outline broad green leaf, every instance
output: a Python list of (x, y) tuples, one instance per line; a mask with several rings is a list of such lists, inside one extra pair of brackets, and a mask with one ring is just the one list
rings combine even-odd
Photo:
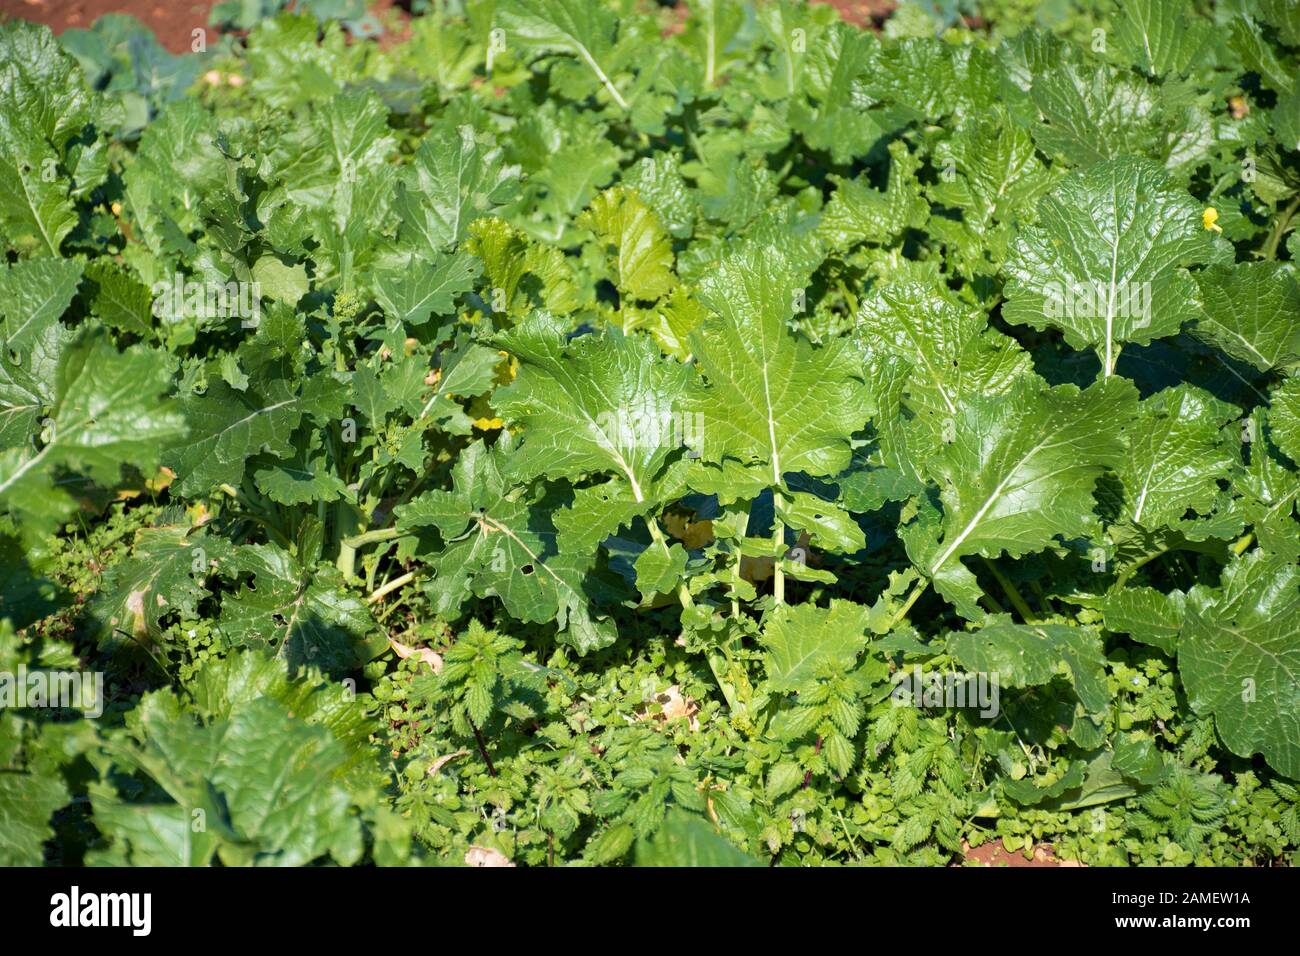
[(43, 410), (54, 403), (56, 396), (58, 366), (63, 352), (76, 337), (75, 332), (56, 322), (46, 327), (43, 333), (31, 343), (26, 353), (17, 360), (7, 352), (6, 343), (0, 340), (0, 450), (26, 446), (38, 432), (37, 425)]
[(1241, 58), (1247, 70), (1258, 73), (1265, 84), (1280, 93), (1291, 91), (1295, 84), (1295, 75), (1278, 58), (1273, 46), (1264, 38), (1260, 25), (1249, 16), (1237, 16), (1230, 19), (1227, 43)]
[(497, 21), (506, 30), (507, 43), (514, 41), (549, 52), (575, 56), (590, 70), (619, 108), (628, 110), (628, 103), (613, 80), (609, 60), (617, 19), (613, 11), (602, 4), (581, 0), (503, 0), (497, 10)]
[(766, 622), (761, 639), (765, 652), (765, 665), (769, 687), (776, 692), (792, 692), (807, 682), (825, 665), (848, 671), (869, 641), (867, 608), (847, 601), (833, 600), (827, 609), (810, 604), (784, 605), (775, 608)]
[[(1273, 409), (1258, 408), (1243, 424), (1252, 440), (1243, 443), (1248, 462), (1237, 478), (1242, 509), (1261, 547), (1269, 554), (1292, 559), (1300, 559), (1300, 536), (1295, 516), (1297, 504), (1300, 499), (1300, 474), (1276, 445), (1277, 436), (1269, 420), (1270, 413), (1280, 412), (1284, 421), (1288, 414), (1275, 393)], [(1289, 413), (1295, 451), (1300, 455), (1300, 398), (1296, 398)]]
[(760, 865), (759, 861), (748, 855), (722, 836), (709, 824), (700, 818), (677, 812), (669, 815), (653, 838), (638, 841), (636, 853), (636, 865), (648, 867), (755, 867)]
[(605, 251), (613, 283), (628, 299), (656, 300), (671, 291), (675, 278), (672, 271), (673, 257), (671, 242), (660, 221), (633, 190), (616, 188), (598, 195), (587, 213), (578, 220), (579, 224), (591, 229)]
[(1198, 338), (1221, 349), (1231, 357), (1250, 364), (1262, 371), (1300, 363), (1300, 287), (1292, 270), (1276, 262), (1247, 262), (1228, 266), (1213, 266), (1194, 274), (1199, 288), (1202, 314), (1189, 331)]
[(367, 712), (367, 698), (358, 696), (346, 683), (331, 680), (321, 672), (313, 670), (293, 674), (282, 661), (253, 651), (234, 651), (221, 658), (205, 662), (190, 688), (196, 711), (205, 720), (225, 718), (260, 699), (272, 699), (280, 703), (297, 719), (311, 725), (325, 727), (348, 751), (347, 765), (361, 771), (374, 767), (369, 762), (371, 725)]
[(0, 864), (7, 867), (40, 866), (44, 860), (44, 843), (55, 835), (50, 823), (51, 815), (69, 801), (70, 795), (62, 779), (56, 774), (45, 774), (0, 772)]
[(154, 324), (154, 298), (151, 290), (129, 272), (115, 265), (109, 259), (94, 259), (86, 266), (86, 277), (94, 283), (93, 309), (96, 315), (111, 328), (146, 339), (151, 336)]
[(928, 204), (920, 195), (920, 188), (915, 176), (920, 162), (909, 152), (902, 141), (897, 141), (888, 147), (892, 161), (887, 188), (882, 192), (869, 187), (864, 176), (849, 180), (832, 176), (836, 189), (821, 216), (818, 232), (833, 249), (846, 251), (864, 240), (884, 244), (892, 242), (909, 228), (919, 228), (925, 224), (929, 209)]
[(1272, 436), (1278, 447), (1294, 463), (1300, 466), (1300, 376), (1292, 376), (1274, 390), (1271, 395), (1271, 412)]
[(805, 283), (778, 251), (746, 248), (726, 258), (702, 282), (699, 297), (714, 313), (691, 337), (691, 346), (707, 385), (687, 406), (702, 416), (701, 452), (705, 460), (717, 463), (729, 458), (765, 466), (775, 487), (781, 485), (787, 472), (803, 471), (812, 476), (835, 474), (849, 463), (848, 438), (865, 424), (872, 405), (861, 377), (860, 356), (847, 340), (839, 339), (819, 348), (796, 336), (787, 327)]
[(1247, 757), (1259, 752), (1273, 769), (1291, 778), (1300, 778), (1300, 662), (1300, 569), (1255, 551), (1230, 564), (1225, 570), (1220, 590), (1198, 585), (1187, 596), (1187, 614), (1178, 644), (1179, 669), (1192, 707), (1200, 714), (1213, 715), (1221, 740), (1233, 753)]
[(637, 586), (642, 594), (643, 600), (650, 600), (655, 594), (669, 593), (675, 588), (685, 571), (688, 555), (685, 549), (679, 543), (674, 543), (670, 546), (662, 547), (651, 545), (645, 549), (635, 563)]
[(1014, 340), (988, 327), (985, 314), (952, 298), (945, 290), (916, 282), (882, 284), (875, 293), (864, 298), (859, 311), (858, 336), (869, 357), (890, 356), (908, 365), (905, 387), (907, 405), (924, 418), (931, 443), (937, 446), (950, 432), (954, 417), (969, 398), (1007, 393), (1017, 379), (1031, 371), (1031, 359)]
[(452, 472), (453, 491), (428, 491), (396, 509), (398, 528), (436, 527), (444, 539), (444, 548), (428, 561), (436, 574), (428, 589), (436, 613), (454, 615), (470, 595), (499, 597), (508, 613), (519, 620), (540, 623), (555, 622), (564, 632), (562, 638), (582, 653), (610, 645), (617, 637), (611, 623), (592, 619), (583, 586), (594, 555), (556, 550), (555, 534), (519, 490), (512, 490), (502, 475), (513, 449), (504, 438), (490, 451), (479, 441), (462, 451)]
[(102, 645), (116, 646), (126, 642), (148, 643), (161, 637), (163, 619), (172, 614), (180, 614), (192, 619), (198, 616), (198, 603), (210, 594), (205, 581), (233, 552), (227, 540), (184, 522), (143, 528), (136, 533), (130, 556), (111, 569), (91, 603), (90, 610), (99, 625)]
[(29, 255), (58, 256), (63, 241), (76, 225), (78, 217), (69, 194), (69, 184), (59, 170), (58, 157), (45, 141), (19, 122), (19, 115), (0, 111), (0, 235), (11, 245)]
[(1110, 703), (1110, 695), (1106, 687), (1102, 641), (1097, 633), (1083, 627), (1057, 624), (1020, 625), (1007, 620), (993, 620), (979, 629), (950, 634), (946, 643), (950, 654), (966, 671), (995, 675), (1001, 687), (1029, 687), (1047, 684), (1058, 674), (1068, 676), (1088, 714), (1102, 713)]
[(296, 461), (279, 462), (269, 467), (258, 469), (253, 475), (255, 487), (271, 501), (281, 505), (298, 505), (332, 501), (347, 496), (346, 485), (339, 477), (331, 472), (327, 463), (318, 456), (307, 461)]
[(790, 109), (790, 122), (812, 149), (828, 151), (835, 163), (846, 163), (854, 156), (865, 155), (885, 131), (868, 109), (876, 102), (869, 91), (869, 78), (879, 65), (879, 43), (873, 35), (838, 23), (821, 34), (818, 42), (807, 49), (802, 82), (794, 93)]
[(18, 261), (0, 271), (0, 336), (11, 351), (25, 353), (39, 337), (63, 315), (76, 294), (85, 266), (84, 260), (79, 259), (39, 259)]
[(288, 306), (295, 306), (309, 288), (309, 280), (305, 268), (302, 263), (290, 264), (285, 262), (273, 255), (264, 255), (253, 264), (251, 272), (253, 280), (258, 283), (261, 294), (265, 295), (272, 300), (281, 302)]
[(654, 213), (673, 237), (686, 238), (691, 235), (698, 213), (698, 201), (681, 174), (681, 162), (676, 153), (667, 153), (651, 158), (645, 158), (626, 171), (622, 183), (632, 189)]
[(0, 111), (26, 125), (42, 139), (61, 149), (88, 124), (98, 119), (104, 107), (87, 87), (82, 71), (75, 58), (66, 52), (48, 28), (19, 20), (6, 25), (0, 32)]
[[(362, 849), (360, 821), (350, 810), (352, 800), (336, 778), (348, 755), (327, 729), (293, 718), (283, 704), (269, 698), (257, 698), (228, 717), (200, 726), (172, 700), (146, 697), (133, 716), (138, 742), (114, 741), (111, 752), (126, 764), (153, 778), (190, 818), (191, 810), (204, 809), (207, 829), (195, 837), (188, 828), (165, 827), (148, 831), (146, 859), (127, 858), (139, 864), (158, 857), (165, 846), (173, 858), (201, 864), (188, 842), (192, 839), (209, 854), (215, 849), (225, 865), (303, 865), (327, 856), (342, 864), (354, 863)], [(122, 813), (110, 804), (101, 804), (110, 820)]]
[(482, 145), (470, 126), (455, 129), (439, 124), (424, 137), (408, 166), (404, 167), (394, 205), (401, 219), (399, 238), (402, 247), (430, 262), (437, 262), (437, 255), (465, 239), (471, 224), (476, 218), (489, 215), (513, 198), (518, 188), (518, 167), (503, 165), (501, 149)]
[(1169, 170), (1188, 170), (1205, 159), (1216, 139), (1215, 120), (1204, 108), (1191, 103), (1177, 108), (1162, 101), (1159, 87), (1136, 75), (1103, 64), (1080, 62), (1071, 59), (1057, 63), (1033, 78), (1032, 99), (1046, 121), (1030, 127), (1038, 146), (1048, 155), (1083, 167), (1140, 155)]
[(248, 459), (261, 452), (268, 452), (282, 458), (291, 454), (290, 434), (301, 420), (303, 412), (300, 398), (284, 378), (271, 378), (262, 389), (238, 391), (221, 382), (211, 382), (204, 394), (183, 396), (180, 404), (191, 429), (185, 443), (172, 448), (164, 455), (164, 463), (176, 472), (176, 490), (185, 495), (200, 495), (224, 483), (237, 487), (243, 479)]
[(175, 403), (161, 397), (170, 387), (171, 372), (161, 356), (138, 345), (119, 354), (103, 334), (90, 330), (61, 353), (57, 367), (53, 403), (43, 445), (39, 450), (26, 446), (0, 452), (0, 501), (16, 512), (26, 512), (38, 520), (48, 520), (65, 513), (72, 503), (54, 482), (54, 469), (65, 468), (80, 472), (102, 486), (118, 482), (124, 464), (151, 475), (156, 469), (162, 446), (183, 437), (187, 426)]
[(1107, 630), (1130, 635), (1135, 640), (1155, 646), (1171, 656), (1176, 652), (1178, 634), (1184, 619), (1185, 595), (1178, 590), (1167, 594), (1150, 587), (1129, 586), (1112, 591), (1090, 605), (1101, 609)]
[(932, 201), (939, 205), (957, 207), (963, 212), (960, 225), (942, 217), (931, 217), (927, 227), (953, 247), (950, 253), (960, 257), (969, 273), (984, 273), (1002, 264), (1013, 236), (1010, 225), (1032, 216), (1034, 204), (1057, 178), (1039, 159), (1030, 133), (1000, 109), (987, 116), (975, 116), (947, 140), (937, 144), (933, 161), (940, 170), (939, 182), (928, 189)]
[(1190, 386), (1182, 385), (1159, 392), (1139, 403), (1137, 416), (1128, 426), (1128, 451), (1114, 469), (1122, 490), (1112, 520), (1127, 521), (1152, 529), (1177, 521), (1188, 511), (1208, 514), (1219, 493), (1218, 482), (1229, 477), (1236, 457), (1220, 433), (1225, 424), (1238, 413), (1235, 409)]
[(473, 290), (477, 271), (475, 262), (463, 252), (448, 256), (438, 255), (429, 262), (417, 262), (402, 268), (383, 269), (376, 274), (374, 282), (377, 302), (393, 320), (406, 326), (419, 326), (428, 321), (431, 316), (443, 316), (453, 314), (456, 297)]
[(1204, 54), (1211, 41), (1213, 28), (1205, 19), (1187, 17), (1187, 7), (1176, 0), (1120, 0), (1121, 17), (1117, 20), (1115, 42), (1131, 63), (1150, 75), (1161, 76), (1169, 72), (1186, 73)]
[(540, 315), (495, 340), (519, 359), (521, 366), (514, 383), (494, 393), (493, 404), (505, 418), (524, 425), (524, 433), (510, 465), (511, 473), (523, 477), (574, 477), (589, 473), (612, 473), (627, 480), (635, 500), (644, 500), (651, 495), (652, 482), (670, 456), (688, 442), (698, 443), (686, 402), (693, 377), (691, 368), (661, 355), (649, 338), (612, 331), (601, 335), (585, 335), (566, 341), (564, 326)]
[(1125, 158), (1102, 163), (1064, 179), (1040, 204), (1038, 224), (1022, 231), (1006, 267), (1009, 278), (1003, 315), (1009, 322), (1061, 329), (1071, 347), (1095, 349), (1102, 362), (1103, 376), (1112, 375), (1122, 346), (1176, 334), (1184, 322), (1196, 318), (1196, 285), (1185, 267), (1222, 260), (1226, 249), (1203, 225), (1201, 207), (1151, 162)]
[(491, 310), (517, 316), (525, 316), (534, 308), (544, 308), (556, 314), (564, 314), (577, 308), (583, 298), (570, 262), (559, 249), (532, 241), (520, 230), (497, 218), (482, 218), (472, 223), (466, 248), (481, 261), (492, 290), (485, 296)]
[(933, 36), (903, 38), (899, 42), (886, 45), (880, 68), (873, 77), (873, 88), (877, 88), (901, 110), (934, 123), (946, 116), (953, 116), (960, 124), (968, 117), (981, 114), (1004, 93), (1001, 87), (1001, 71), (993, 54), (976, 44), (953, 44)]
[(1005, 396), (971, 398), (954, 417), (953, 441), (928, 459), (924, 468), (938, 484), (943, 506), (942, 520), (936, 525), (924, 519), (904, 530), (909, 556), (968, 620), (983, 616), (975, 603), (980, 593), (972, 574), (960, 563), (963, 556), (978, 554), (991, 558), (1005, 552), (1015, 557), (1047, 547), (1056, 538), (1087, 537), (1098, 530), (1092, 487), (1105, 469), (1116, 465), (1124, 458), (1123, 428), (1133, 412), (1137, 392), (1127, 381), (1097, 383), (1084, 392), (1070, 385), (1047, 389), (1033, 377), (1022, 377)]
[(233, 645), (260, 648), (286, 662), (291, 674), (307, 666), (336, 673), (351, 671), (366, 658), (362, 644), (376, 625), (363, 601), (344, 590), (342, 576), (331, 567), (323, 565), (314, 570), (303, 567), (294, 557), (276, 545), (246, 545), (217, 567), (223, 577), (245, 581), (238, 591), (223, 600), (219, 627), (224, 638)]
[(854, 520), (851, 515), (833, 502), (827, 501), (807, 492), (795, 492), (788, 494), (777, 492), (776, 512), (786, 526), (797, 531), (807, 531), (811, 536), (813, 547), (838, 551), (853, 554), (866, 546), (865, 534)]

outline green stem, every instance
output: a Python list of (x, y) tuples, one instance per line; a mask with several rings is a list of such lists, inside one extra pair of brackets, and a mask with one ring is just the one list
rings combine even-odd
[(889, 626), (890, 631), (899, 624), (905, 618), (912, 607), (929, 585), (929, 580), (921, 579), (914, 584), (903, 605), (890, 621)]
[(358, 548), (366, 544), (380, 542), (402, 536), (405, 532), (393, 527), (370, 530), (344, 539), (340, 542), (340, 551), (336, 562), (336, 566), (346, 579), (351, 579), (355, 574), (356, 553)]
[(342, 545), (358, 548), (366, 544), (381, 542), (402, 536), (405, 532), (394, 527), (375, 529), (342, 540)]
[(732, 589), (731, 608), (733, 617), (739, 617), (740, 611), (739, 598), (737, 593), (742, 579), (741, 567), (742, 563), (742, 546), (747, 530), (749, 515), (747, 510), (741, 516), (738, 523), (738, 543), (734, 555), (734, 561), (732, 569)]
[(1163, 549), (1150, 554), (1139, 559), (1123, 571), (1117, 578), (1114, 587), (1117, 590), (1125, 585), (1134, 575), (1144, 565), (1166, 553)]
[(1283, 236), (1287, 232), (1291, 221), (1300, 205), (1300, 196), (1296, 196), (1287, 206), (1275, 224), (1264, 247), (1261, 251), (1262, 259), (1271, 260), (1275, 258), (1277, 249)]
[(1036, 623), (1037, 617), (1014, 585), (1000, 570), (993, 562), (986, 558), (980, 558), (991, 573), (1011, 603), (1026, 623)]
[(785, 577), (782, 562), (784, 558), (784, 537), (785, 527), (782, 519), (774, 517), (773, 539), (774, 549), (778, 553), (774, 560), (774, 598), (777, 606), (783, 605), (785, 598)]
[(389, 581), (369, 595), (367, 599), (367, 603), (376, 603), (386, 595), (408, 583), (416, 577), (415, 572), (408, 572), (400, 576)]

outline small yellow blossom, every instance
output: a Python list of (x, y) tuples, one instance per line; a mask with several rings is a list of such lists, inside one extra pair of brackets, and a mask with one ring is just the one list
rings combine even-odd
[(1217, 223), (1219, 216), (1216, 208), (1212, 207), (1207, 207), (1203, 213), (1203, 225), (1206, 230), (1212, 230), (1216, 232), (1222, 233), (1222, 228)]

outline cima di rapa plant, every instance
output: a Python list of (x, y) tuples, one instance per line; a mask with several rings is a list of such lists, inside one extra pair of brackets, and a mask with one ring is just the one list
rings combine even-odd
[(175, 56), (128, 18), (62, 34), (19, 22), (0, 25), (0, 675), (101, 676), (102, 699), (0, 696), (0, 863), (11, 864), (949, 864), (986, 843), (1098, 865), (1291, 863), (1300, 837), (1300, 284), (1300, 9), (1285, 0), (1083, 0), (1058, 14), (1003, 0), (946, 19), (904, 3), (875, 31), (848, 25), (827, 4), (701, 0), (670, 9), (633, 0), (449, 0), (412, 19), (403, 43), (368, 43), (360, 26), (287, 11)]

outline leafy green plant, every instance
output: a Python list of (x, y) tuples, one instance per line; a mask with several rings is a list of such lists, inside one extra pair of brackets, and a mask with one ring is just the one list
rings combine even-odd
[(840, 22), (831, 6), (775, 0), (690, 2), (687, 19), (637, 0), (448, 0), (415, 19), (405, 44), (368, 44), (354, 5), (223, 4), (216, 16), (248, 33), (172, 59), (119, 18), (61, 40), (25, 23), (0, 25), (0, 242), (0, 673), (30, 668), (106, 675), (106, 707), (97, 718), (41, 704), (0, 708), (0, 862), (118, 864), (500, 861), (534, 864), (946, 863), (990, 839), (1026, 853), (1043, 841), (1090, 863), (1267, 863), (1294, 856), (1300, 755), (1300, 384), (1300, 138), (1300, 26), (1292, 5), (1127, 0), (1038, 13), (1010, 0), (981, 4), (978, 22), (904, 5), (878, 34)]

